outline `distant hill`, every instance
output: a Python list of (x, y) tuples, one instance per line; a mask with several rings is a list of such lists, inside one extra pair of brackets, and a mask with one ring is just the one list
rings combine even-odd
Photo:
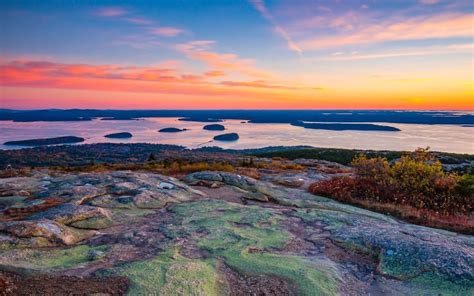
[(450, 111), (406, 111), (384, 110), (105, 110), (77, 109), (61, 110), (57, 109), (37, 110), (18, 110), (0, 109), (0, 120), (11, 120), (20, 122), (43, 121), (76, 121), (91, 120), (97, 118), (105, 118), (109, 120), (128, 120), (153, 117), (178, 117), (185, 121), (210, 122), (220, 122), (224, 120), (246, 120), (252, 123), (292, 123), (297, 121), (326, 123), (362, 123), (373, 122), (419, 124), (441, 124), (474, 125), (474, 114)]

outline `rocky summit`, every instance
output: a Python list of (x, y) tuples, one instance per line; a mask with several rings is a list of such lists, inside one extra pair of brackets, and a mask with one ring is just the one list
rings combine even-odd
[(472, 295), (474, 287), (474, 237), (409, 224), (387, 216), (354, 207), (308, 193), (300, 187), (305, 181), (288, 175), (259, 180), (229, 172), (207, 171), (192, 173), (180, 179), (147, 172), (125, 171), (82, 173), (59, 173), (45, 170), (34, 172), (31, 176), (0, 179), (0, 291), (0, 295), (42, 294), (61, 295), (74, 293), (120, 295), (423, 295)]

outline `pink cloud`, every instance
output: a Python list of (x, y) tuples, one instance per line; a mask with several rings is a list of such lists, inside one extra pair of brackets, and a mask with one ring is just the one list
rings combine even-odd
[(153, 21), (144, 18), (136, 17), (133, 17), (129, 18), (125, 18), (125, 20), (131, 23), (139, 25), (149, 25), (153, 23)]
[(105, 17), (117, 17), (126, 15), (129, 12), (125, 9), (120, 7), (107, 7), (99, 9), (94, 13), (97, 15)]
[(221, 84), (226, 86), (237, 87), (243, 87), (260, 88), (283, 89), (288, 90), (292, 90), (303, 89), (305, 88), (291, 86), (287, 86), (274, 84), (268, 82), (264, 80), (256, 80), (254, 81), (222, 81)]
[(170, 27), (161, 27), (157, 28), (154, 28), (150, 30), (151, 33), (157, 35), (167, 37), (173, 37), (178, 35), (184, 32), (184, 30), (176, 28)]
[(469, 37), (473, 35), (472, 22), (474, 14), (443, 14), (426, 17), (418, 17), (401, 20), (390, 20), (378, 23), (364, 23), (365, 27), (359, 24), (359, 28), (352, 28), (346, 20), (341, 20), (341, 23), (333, 23), (335, 26), (344, 28), (342, 32), (337, 33), (330, 36), (321, 36), (301, 41), (300, 44), (306, 50), (335, 47), (340, 47), (350, 45), (385, 42), (390, 41), (411, 40), (438, 39), (456, 37)]
[[(244, 82), (215, 82), (209, 79), (225, 75), (224, 72), (216, 70), (202, 74), (181, 73), (171, 68), (163, 67), (167, 65), (176, 65), (174, 61), (166, 62), (160, 65), (145, 67), (133, 66), (111, 65), (72, 64), (46, 61), (18, 60), (0, 64), (0, 84), (4, 87), (22, 87), (35, 88), (93, 90), (116, 92), (129, 92), (144, 93), (148, 92), (197, 95), (225, 95), (248, 96), (255, 93), (256, 89), (268, 92), (276, 88), (287, 89), (294, 89), (289, 86), (273, 85), (264, 81)], [(233, 86), (231, 90), (228, 86)]]
[(436, 4), (440, 2), (440, 0), (421, 0), (419, 1), (421, 4), (430, 5)]
[(269, 72), (259, 69), (254, 65), (254, 61), (250, 59), (243, 59), (236, 55), (231, 53), (218, 53), (211, 50), (211, 48), (215, 41), (209, 40), (198, 40), (176, 45), (175, 48), (189, 58), (203, 62), (210, 66), (213, 70), (234, 72), (245, 76), (262, 78), (272, 76)]
[(405, 50), (393, 51), (370, 53), (352, 53), (336, 52), (330, 55), (332, 57), (324, 58), (322, 59), (326, 60), (340, 61), (353, 60), (357, 60), (380, 59), (401, 57), (414, 56), (418, 56), (441, 55), (447, 54), (466, 53), (471, 53), (474, 49), (474, 44), (471, 43), (467, 44), (455, 44), (443, 46), (438, 46), (418, 48), (414, 48)]

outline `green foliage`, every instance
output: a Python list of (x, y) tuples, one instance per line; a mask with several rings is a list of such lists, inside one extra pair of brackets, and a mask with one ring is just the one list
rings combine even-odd
[[(362, 151), (358, 150), (343, 149), (329, 148), (312, 148), (306, 149), (285, 150), (268, 152), (258, 153), (253, 154), (262, 157), (277, 157), (289, 159), (291, 160), (300, 158), (309, 159), (317, 159), (335, 162), (346, 165), (350, 164)], [(363, 153), (370, 157), (375, 157), (379, 156), (387, 158), (388, 160), (392, 160), (400, 157), (404, 153), (402, 152), (376, 151), (367, 151)]]
[(352, 162), (354, 170), (354, 178), (342, 177), (310, 185), (310, 191), (316, 194), (329, 196), (349, 202), (353, 199), (358, 199), (413, 207), (417, 209), (430, 210), (444, 215), (451, 214), (468, 214), (473, 211), (474, 203), (474, 178), (470, 175), (459, 176), (455, 173), (444, 172), (441, 163), (426, 149), (418, 149), (414, 152), (403, 156), (391, 165), (385, 157), (368, 158), (364, 155), (357, 156)]
[(464, 174), (459, 180), (455, 187), (455, 189), (458, 193), (459, 194), (465, 196), (474, 196), (474, 175), (468, 174)]

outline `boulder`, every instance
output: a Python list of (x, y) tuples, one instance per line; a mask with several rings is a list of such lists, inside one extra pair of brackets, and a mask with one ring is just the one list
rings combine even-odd
[(160, 182), (159, 187), (161, 189), (173, 189), (174, 187), (174, 185), (170, 183), (166, 182)]
[(27, 218), (31, 221), (46, 219), (54, 221), (63, 224), (73, 226), (78, 228), (97, 229), (108, 228), (112, 223), (111, 214), (108, 210), (96, 207), (83, 205), (79, 206), (67, 203), (47, 210), (43, 212), (39, 212)]
[(72, 202), (77, 205), (80, 205), (93, 198), (101, 195), (105, 194), (105, 189), (100, 187), (95, 186), (88, 184), (87, 184), (83, 186), (74, 186), (70, 191), (72, 199)]
[(187, 175), (184, 179), (185, 182), (192, 185), (199, 185), (203, 181), (209, 181), (222, 183), (228, 185), (234, 186), (244, 191), (242, 196), (249, 199), (267, 202), (269, 195), (274, 193), (274, 190), (266, 184), (252, 178), (232, 173), (223, 172), (205, 171), (202, 172), (198, 172)]
[(40, 247), (62, 245), (60, 244), (70, 245), (75, 243), (82, 239), (76, 232), (61, 224), (50, 220), (45, 219), (37, 221), (18, 221), (0, 222), (0, 233), (4, 234), (0, 240), (0, 249), (13, 246), (22, 247)]
[(273, 179), (272, 178), (272, 182), (278, 185), (284, 185), (282, 186), (297, 188), (301, 187), (304, 183), (304, 179), (296, 177), (286, 176), (280, 176)]

